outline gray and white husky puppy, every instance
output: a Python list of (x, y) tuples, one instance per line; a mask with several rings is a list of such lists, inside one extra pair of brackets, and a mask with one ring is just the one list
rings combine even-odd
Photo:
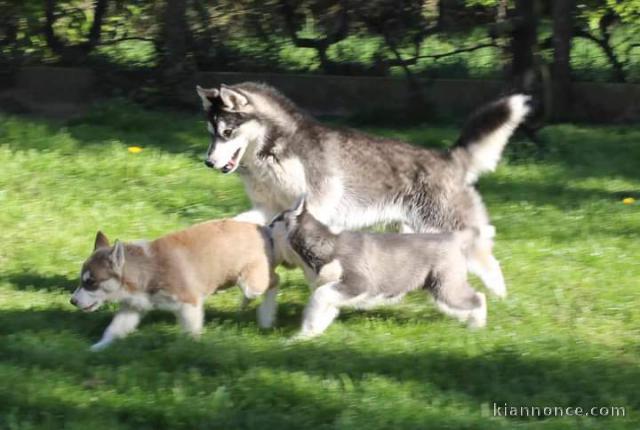
[(235, 219), (264, 224), (278, 213), (291, 207), (304, 194), (311, 214), (334, 231), (353, 230), (381, 223), (401, 222), (403, 232), (441, 232), (475, 228), (483, 233), (476, 238), (468, 254), (468, 269), (479, 276), (490, 290), (500, 297), (507, 295), (500, 265), (493, 254), (492, 232), (487, 211), (474, 185), (480, 174), (494, 170), (509, 138), (529, 112), (529, 96), (513, 95), (488, 104), (471, 117), (455, 145), (447, 150), (424, 149), (391, 139), (374, 137), (354, 130), (323, 125), (306, 114), (287, 98), (270, 86), (248, 82), (230, 86), (206, 89), (197, 86), (207, 117), (207, 125), (211, 138), (205, 161), (206, 165), (226, 173), (239, 171), (253, 207), (250, 211), (241, 214)]
[(269, 227), (273, 238), (275, 253), (282, 261), (302, 267), (306, 277), (314, 290), (304, 313), (302, 329), (297, 338), (308, 338), (322, 334), (336, 317), (342, 307), (368, 308), (380, 304), (399, 301), (408, 292), (420, 289), (428, 290), (434, 297), (436, 304), (441, 311), (466, 323), (471, 327), (482, 327), (486, 324), (487, 312), (485, 295), (474, 290), (467, 281), (466, 254), (472, 241), (479, 233), (474, 228), (450, 233), (435, 233), (413, 234), (350, 232), (336, 234), (314, 217), (307, 209), (303, 198), (296, 208), (283, 212), (272, 221)]

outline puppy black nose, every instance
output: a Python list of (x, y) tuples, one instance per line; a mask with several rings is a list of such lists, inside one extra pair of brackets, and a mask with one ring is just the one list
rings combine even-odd
[(207, 167), (212, 168), (214, 167), (214, 164), (208, 159), (206, 159), (205, 158), (204, 163)]
[(71, 304), (75, 306), (77, 306), (77, 302), (78, 303), (76, 299), (75, 298), (71, 298), (70, 301)]

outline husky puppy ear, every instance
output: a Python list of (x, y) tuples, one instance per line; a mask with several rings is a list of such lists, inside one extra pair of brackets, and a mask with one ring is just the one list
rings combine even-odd
[(111, 251), (110, 258), (112, 264), (115, 270), (119, 272), (121, 271), (124, 265), (125, 259), (125, 252), (123, 243), (118, 240), (114, 242), (113, 250)]
[(306, 211), (306, 194), (301, 195), (294, 205), (293, 213), (296, 217), (300, 216), (302, 213)]
[(203, 107), (206, 111), (209, 109), (215, 100), (218, 96), (219, 98), (220, 92), (217, 88), (213, 88), (207, 89), (197, 85), (196, 90), (201, 99), (202, 99)]
[(94, 250), (99, 249), (97, 248), (109, 247), (110, 245), (109, 241), (106, 235), (101, 231), (97, 231), (96, 237), (94, 243)]
[(222, 83), (220, 91), (220, 96), (222, 100), (225, 107), (230, 110), (235, 111), (241, 111), (247, 106), (249, 102), (246, 96), (226, 85)]

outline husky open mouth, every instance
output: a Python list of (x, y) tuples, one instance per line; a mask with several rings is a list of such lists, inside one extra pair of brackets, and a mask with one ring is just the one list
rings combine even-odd
[(229, 173), (235, 170), (239, 162), (242, 150), (242, 148), (238, 148), (234, 153), (229, 162), (221, 168), (221, 172), (225, 174)]

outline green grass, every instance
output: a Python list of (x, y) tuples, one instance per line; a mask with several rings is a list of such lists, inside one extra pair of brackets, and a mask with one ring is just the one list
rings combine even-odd
[[(181, 336), (170, 314), (150, 314), (137, 333), (99, 354), (87, 351), (111, 319), (114, 306), (88, 315), (75, 310), (67, 301), (97, 228), (122, 239), (151, 238), (205, 219), (235, 215), (249, 206), (238, 178), (208, 171), (200, 161), (208, 139), (200, 117), (174, 113), (150, 112), (112, 102), (71, 123), (61, 124), (25, 118), (0, 117), (0, 429), (132, 429), (339, 428), (598, 429), (639, 428), (640, 332), (638, 280), (640, 276), (640, 205), (622, 205), (623, 196), (640, 197), (640, 128), (561, 125), (547, 128), (542, 134), (550, 149), (540, 158), (523, 142), (515, 140), (499, 169), (479, 184), (498, 230), (496, 253), (503, 265), (510, 295), (505, 301), (490, 300), (488, 328), (472, 332), (438, 313), (422, 294), (413, 294), (401, 305), (364, 312), (346, 310), (321, 339), (295, 345), (285, 342), (298, 327), (308, 291), (299, 271), (281, 271), (283, 281), (278, 328), (269, 332), (256, 329), (254, 307), (239, 313), (240, 295), (233, 290), (208, 300), (206, 333), (199, 343)], [(490, 415), (493, 403), (521, 406), (625, 406), (627, 417), (497, 418)], [(421, 145), (446, 146), (455, 138), (456, 127), (424, 127), (370, 130), (406, 139)], [(132, 144), (145, 148), (139, 155), (126, 152)]]

